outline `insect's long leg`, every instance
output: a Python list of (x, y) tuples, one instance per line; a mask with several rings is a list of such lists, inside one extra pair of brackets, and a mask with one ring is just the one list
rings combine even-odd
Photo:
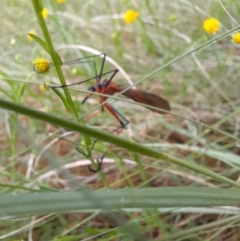
[[(101, 78), (103, 74), (104, 64), (105, 66), (106, 54), (104, 53), (100, 53), (102, 54), (89, 56), (82, 58), (66, 62), (63, 63), (63, 65), (67, 65), (71, 64), (82, 63), (92, 62), (94, 66), (94, 70), (96, 79), (96, 83), (99, 83), (101, 80)], [(91, 60), (93, 61), (81, 61), (81, 59), (91, 58), (99, 56), (100, 56), (103, 55), (102, 62), (101, 60), (101, 65), (99, 74), (97, 74), (97, 70), (95, 61)]]
[[(67, 61), (61, 64), (64, 65), (71, 65), (79, 63), (92, 63), (93, 65), (95, 76), (91, 78), (87, 79), (86, 80), (71, 84), (66, 85), (54, 86), (46, 85), (46, 87), (51, 88), (63, 88), (76, 85), (89, 81), (93, 79), (96, 79), (96, 83), (99, 83), (103, 75), (106, 75), (115, 71), (116, 70), (110, 71), (103, 73), (104, 63), (105, 65), (106, 54), (104, 53), (102, 53), (98, 55), (85, 56), (87, 57), (80, 58), (73, 60)], [(96, 56), (100, 56), (103, 55), (103, 58), (101, 63), (100, 74), (97, 73), (97, 71), (96, 62), (93, 60), (89, 60), (81, 61), (88, 58), (98, 57)], [(53, 65), (52, 63), (51, 65)]]
[(100, 54), (96, 55), (92, 55), (80, 58), (73, 60), (67, 61), (62, 63), (62, 65), (71, 65), (79, 63), (83, 63), (84, 62), (80, 60), (82, 60), (95, 57), (103, 55), (107, 55), (103, 53)]
[(98, 78), (97, 82), (98, 84), (101, 80), (103, 74), (104, 64), (105, 66), (106, 55), (107, 54), (103, 53), (103, 57), (100, 70), (99, 79)]
[[(75, 148), (78, 152), (84, 155), (85, 157), (90, 158), (93, 150), (95, 146), (95, 144), (100, 140), (93, 140), (93, 143), (87, 155), (80, 147)], [(95, 114), (91, 116), (90, 119), (97, 115), (98, 114), (99, 114), (99, 112), (97, 113), (93, 113)]]
[(81, 64), (88, 63), (92, 63), (94, 68), (95, 76), (97, 76), (96, 66), (96, 62), (93, 60), (80, 61), (78, 62), (77, 58), (76, 60), (65, 62), (62, 64), (62, 66), (67, 65), (71, 65), (81, 63)]
[[(79, 58), (72, 60), (64, 62), (62, 62), (61, 66), (70, 65), (72, 65), (82, 63), (93, 62), (94, 66), (95, 65), (94, 69), (95, 73), (95, 75), (97, 75), (96, 66), (96, 64), (94, 60), (90, 61), (92, 60), (88, 61), (82, 61), (89, 58), (92, 58), (103, 55), (104, 57), (102, 58), (105, 58), (106, 54), (102, 53), (100, 54), (87, 56), (85, 57)], [(39, 73), (36, 69), (35, 66), (38, 65), (33, 63), (33, 70)], [(50, 66), (54, 66), (54, 63), (49, 63)], [(44, 63), (38, 63), (42, 65)]]
[[(91, 166), (88, 166), (89, 170), (96, 173), (97, 172), (101, 170), (101, 167), (103, 160), (108, 152), (111, 148), (113, 145), (114, 144), (110, 144), (107, 149), (100, 158), (101, 159), (97, 159), (97, 168), (95, 169), (91, 168)], [(118, 135), (122, 132), (123, 128), (119, 129), (117, 129), (113, 131), (117, 131), (117, 135)], [(113, 132), (112, 130), (111, 134)]]
[(100, 140), (94, 140), (92, 145), (90, 149), (88, 154), (87, 154), (79, 147), (74, 148), (80, 153), (84, 155), (85, 157), (90, 158), (93, 150), (95, 146), (95, 144)]
[(93, 64), (94, 72), (96, 80), (97, 80), (97, 75), (96, 62), (93, 60), (85, 60), (87, 61), (83, 61), (79, 62), (82, 64), (87, 63), (92, 63)]
[[(91, 80), (96, 79), (94, 78), (99, 77), (98, 75), (93, 77), (92, 77), (88, 79), (78, 82), (66, 85), (46, 85), (46, 87), (51, 88), (66, 88), (72, 86), (73, 86), (84, 83)], [(116, 71), (116, 69), (109, 71), (102, 74), (102, 76), (112, 73)]]
[[(104, 103), (103, 107), (104, 105), (104, 109), (105, 108), (113, 115), (120, 124), (121, 126), (117, 129), (121, 128), (125, 128), (129, 123), (129, 120), (125, 118), (125, 116), (123, 115), (116, 109), (110, 104), (108, 103)], [(121, 119), (122, 117), (122, 121)]]
[(109, 79), (105, 87), (107, 87), (110, 83), (114, 77), (118, 72), (120, 70), (116, 69), (114, 71), (113, 69), (113, 74), (112, 75)]
[[(121, 133), (124, 128), (128, 125), (130, 121), (123, 116), (120, 112), (111, 105), (109, 103), (105, 103), (103, 106), (115, 117), (120, 124), (120, 126), (112, 131), (110, 132), (112, 133), (117, 132), (117, 135)], [(99, 160), (98, 158), (97, 161), (97, 168), (95, 169), (91, 168), (90, 166), (88, 167), (90, 171), (94, 172), (98, 172), (101, 168), (102, 162), (108, 151), (109, 151), (113, 144), (110, 144), (106, 151), (104, 153)], [(91, 151), (93, 150), (93, 146), (95, 145), (97, 141), (99, 141), (100, 140), (95, 140), (91, 149)], [(104, 101), (100, 99), (100, 102), (102, 102)], [(122, 121), (121, 119), (122, 117)]]

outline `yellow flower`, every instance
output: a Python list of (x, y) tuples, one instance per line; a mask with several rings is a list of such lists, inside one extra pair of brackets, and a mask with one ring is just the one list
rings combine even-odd
[(43, 84), (41, 84), (40, 87), (39, 87), (42, 92), (44, 92), (48, 90), (48, 89), (45, 83)]
[(169, 20), (173, 22), (176, 21), (177, 17), (177, 16), (173, 14), (169, 16)]
[(47, 18), (48, 16), (49, 11), (48, 10), (47, 8), (43, 8), (42, 13), (41, 11), (43, 18)]
[(233, 43), (238, 44), (240, 44), (240, 32), (236, 32), (238, 33), (233, 34), (232, 39)]
[(36, 35), (36, 31), (32, 30), (30, 32), (29, 30), (27, 37), (30, 42), (34, 40), (33, 39), (29, 34), (31, 34)]
[(62, 3), (66, 1), (67, 0), (56, 0), (58, 4), (59, 3)]
[(48, 69), (49, 71), (51, 65), (49, 60), (48, 60), (44, 58), (37, 58), (33, 61), (32, 62), (34, 71), (36, 71), (38, 73), (42, 74), (48, 72)]
[(216, 34), (219, 31), (220, 27), (220, 22), (215, 18), (209, 18), (203, 21), (203, 26), (202, 26), (204, 30), (208, 33), (212, 34)]
[(139, 13), (133, 10), (130, 10), (126, 11), (123, 17), (123, 20), (128, 24), (130, 24), (136, 21), (139, 15)]

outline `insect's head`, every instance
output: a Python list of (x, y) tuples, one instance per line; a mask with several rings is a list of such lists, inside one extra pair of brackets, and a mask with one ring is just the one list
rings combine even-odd
[[(88, 98), (93, 94), (89, 93), (85, 96), (85, 97), (82, 102), (82, 104), (84, 104)], [(90, 86), (88, 89), (89, 92), (95, 92), (96, 90), (95, 86)]]

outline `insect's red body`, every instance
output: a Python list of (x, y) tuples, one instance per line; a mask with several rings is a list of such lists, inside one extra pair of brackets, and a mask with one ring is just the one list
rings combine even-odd
[[(166, 112), (161, 110), (171, 111), (170, 110), (170, 106), (168, 102), (164, 99), (154, 94), (150, 93), (144, 91), (131, 89), (125, 90), (126, 88), (123, 86), (115, 84), (106, 79), (102, 81), (101, 82), (98, 78), (98, 83), (94, 86), (89, 87), (89, 91), (111, 96), (115, 94), (123, 91), (123, 95), (139, 103), (150, 105), (146, 108), (148, 108), (155, 112), (162, 114), (165, 114)], [(109, 104), (104, 102), (109, 98), (105, 96), (99, 96), (100, 103), (103, 103), (103, 109), (104, 107), (123, 125), (119, 117), (119, 113)], [(93, 94), (89, 93), (85, 98), (83, 101), (83, 103)], [(154, 109), (150, 107), (151, 106), (155, 107), (160, 109)]]

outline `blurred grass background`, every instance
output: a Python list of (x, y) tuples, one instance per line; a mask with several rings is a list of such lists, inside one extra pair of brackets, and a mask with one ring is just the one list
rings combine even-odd
[[(49, 12), (46, 21), (54, 46), (63, 61), (71, 60), (99, 52), (105, 53), (123, 68), (133, 83), (142, 80), (136, 87), (159, 95), (170, 101), (173, 114), (159, 115), (133, 103), (126, 102), (124, 98), (110, 102), (131, 121), (130, 125), (121, 133), (121, 137), (171, 155), (192, 163), (200, 164), (207, 169), (236, 181), (239, 177), (240, 150), (239, 133), (239, 48), (231, 42), (231, 34), (169, 65), (148, 78), (144, 78), (165, 64), (194, 49), (214, 37), (204, 32), (201, 25), (205, 19), (212, 16), (221, 21), (221, 28), (216, 36), (237, 27), (240, 5), (239, 1), (176, 1), (142, 1), (126, 0), (96, 1), (68, 0), (60, 4), (53, 0), (42, 2)], [(24, 189), (37, 190), (44, 192), (52, 190), (73, 191), (85, 187), (91, 190), (152, 187), (180, 187), (184, 186), (199, 187), (231, 188), (229, 184), (217, 182), (208, 177), (162, 160), (145, 157), (114, 145), (104, 160), (102, 172), (95, 175), (88, 170), (89, 160), (74, 149), (77, 145), (86, 150), (82, 135), (59, 128), (50, 124), (10, 112), (1, 110), (0, 118), (1, 124), (0, 146), (1, 168), (1, 193), (25, 193)], [(51, 84), (60, 84), (54, 67), (45, 75), (36, 74), (32, 68), (32, 60), (39, 56), (50, 57), (36, 41), (30, 41), (27, 37), (28, 31), (35, 31), (37, 36), (43, 38), (31, 1), (13, 1), (3, 2), (0, 9), (1, 19), (1, 86), (0, 90), (1, 98), (54, 114), (72, 121), (74, 116), (65, 107), (58, 96), (52, 90), (44, 91), (39, 87), (44, 81)], [(161, 207), (152, 209), (150, 202), (148, 209), (118, 210), (116, 216), (129, 224), (136, 224), (139, 230), (132, 229), (127, 240), (131, 240), (131, 234), (140, 230), (151, 240), (238, 240), (240, 235), (239, 224), (239, 209), (230, 207), (202, 208), (190, 207), (169, 209)], [(124, 231), (105, 214), (94, 212), (73, 212), (62, 214), (51, 214), (50, 210), (48, 215), (35, 217), (21, 216), (16, 218), (6, 217), (1, 220), (0, 239), (8, 240), (122, 240)], [(111, 131), (119, 125), (107, 111), (99, 113), (97, 96), (93, 97), (84, 106), (80, 105), (87, 89), (95, 80), (69, 90), (80, 117), (84, 117), (87, 125), (99, 130)], [(63, 66), (63, 73), (68, 84), (95, 76), (92, 63)], [(132, 8), (139, 13), (139, 17), (133, 24), (126, 24), (123, 20), (123, 13)], [(100, 141), (96, 145), (92, 156), (95, 160), (107, 149), (108, 144)], [(114, 79), (115, 83), (129, 86), (129, 82), (120, 72)], [(105, 67), (105, 72), (117, 67), (108, 62)], [(69, 175), (55, 171), (61, 166)], [(95, 57), (98, 69), (101, 61)]]

